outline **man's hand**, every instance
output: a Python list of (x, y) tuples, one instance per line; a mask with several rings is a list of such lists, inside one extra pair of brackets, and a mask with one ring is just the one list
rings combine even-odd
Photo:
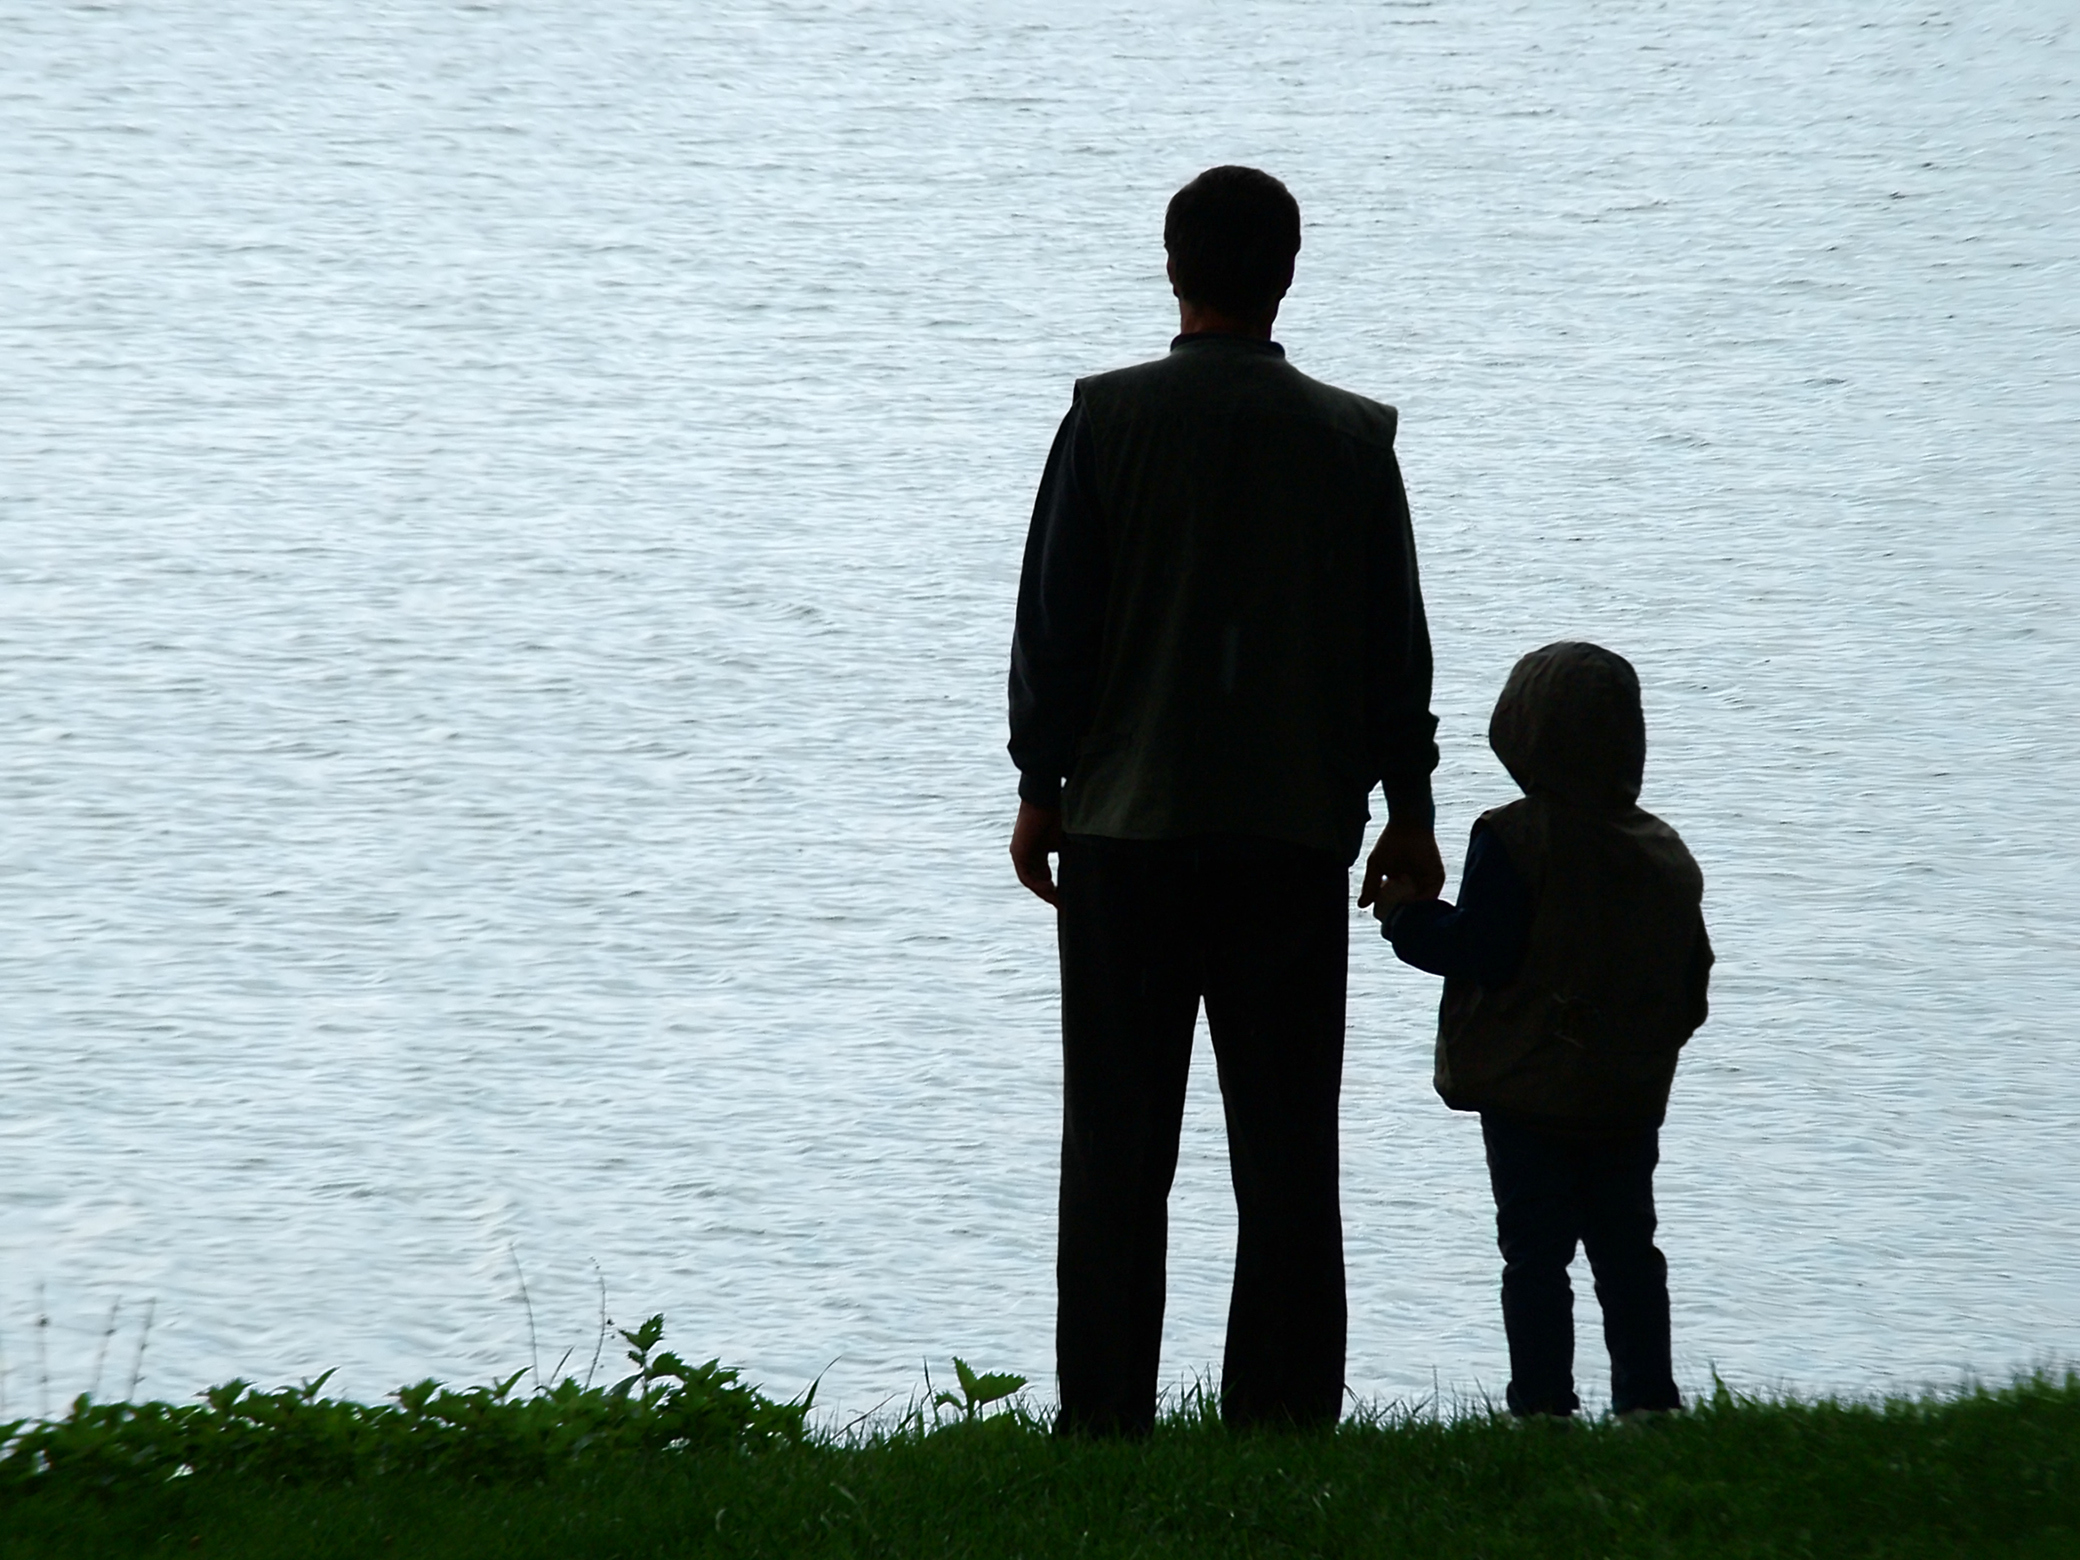
[(1058, 852), (1062, 837), (1060, 810), (1046, 809), (1021, 801), (1010, 846), (1010, 852), (1019, 881), (1036, 896), (1051, 905), (1058, 905), (1057, 889), (1049, 862), (1049, 853)]
[(1436, 899), (1444, 885), (1444, 871), (1433, 831), (1427, 828), (1389, 822), (1367, 860), (1358, 900), (1359, 908), (1370, 906), (1387, 891), (1397, 900)]

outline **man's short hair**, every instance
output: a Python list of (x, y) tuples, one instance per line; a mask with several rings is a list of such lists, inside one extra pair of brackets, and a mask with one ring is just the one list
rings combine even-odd
[(1186, 301), (1241, 318), (1257, 318), (1270, 311), (1282, 298), (1301, 241), (1299, 205), (1283, 183), (1258, 169), (1225, 164), (1205, 171), (1179, 190), (1168, 204), (1163, 239), (1171, 261), (1177, 293)]

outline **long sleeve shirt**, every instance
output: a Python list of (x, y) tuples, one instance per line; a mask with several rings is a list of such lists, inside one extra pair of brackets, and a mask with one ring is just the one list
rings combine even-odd
[(1460, 898), (1456, 905), (1444, 900), (1412, 901), (1396, 906), (1382, 923), (1382, 932), (1402, 961), (1436, 976), (1469, 978), (1490, 989), (1508, 984), (1522, 967), (1529, 944), (1533, 909), (1529, 890), (1497, 837), (1485, 826), (1473, 833), (1461, 881)]
[(1073, 405), (1059, 426), (1040, 482), (1024, 555), (1010, 669), (1010, 754), (1020, 773), (1020, 800), (1049, 809), (1060, 808), (1063, 779), (1072, 767), (1094, 701), (1110, 567), (1094, 486), (1096, 458), (1081, 405)]

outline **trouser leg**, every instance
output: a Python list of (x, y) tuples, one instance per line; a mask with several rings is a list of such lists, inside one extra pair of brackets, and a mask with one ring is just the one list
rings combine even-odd
[(1347, 965), (1347, 874), (1331, 857), (1293, 849), (1245, 846), (1207, 852), (1200, 884), (1208, 1024), (1219, 1067), (1238, 1217), (1236, 1265), (1223, 1368), (1222, 1411), (1228, 1423), (1334, 1424), (1340, 1413), (1344, 1386), (1346, 1303), (1338, 1188), (1337, 1112), (1342, 1059)]
[(1658, 1161), (1658, 1132), (1650, 1132), (1583, 1148), (1579, 1153), (1583, 1244), (1593, 1272), (1612, 1369), (1612, 1411), (1620, 1414), (1635, 1409), (1665, 1410), (1680, 1407), (1680, 1397), (1673, 1380), (1669, 1304), (1665, 1258), (1652, 1242), (1657, 1223), (1651, 1180)]
[(1174, 1175), (1198, 994), (1195, 958), (1178, 911), (1182, 885), (1176, 853), (1157, 846), (1071, 837), (1061, 849), (1058, 930), (1061, 962), (1065, 1100), (1059, 1213), (1057, 1353), (1063, 1430), (1141, 1433), (1153, 1424), (1164, 1302), (1167, 1199)]
[(1502, 1307), (1512, 1372), (1506, 1398), (1512, 1414), (1570, 1414), (1579, 1407), (1572, 1378), (1574, 1347), (1571, 1288), (1566, 1271), (1578, 1244), (1572, 1168), (1561, 1146), (1532, 1130), (1498, 1115), (1484, 1112), (1481, 1123), (1497, 1213), (1498, 1244), (1503, 1258)]

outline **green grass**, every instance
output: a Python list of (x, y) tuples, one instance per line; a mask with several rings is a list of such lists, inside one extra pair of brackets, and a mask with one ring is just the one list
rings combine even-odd
[[(457, 1452), (471, 1430), (436, 1457), (393, 1449), (371, 1463), (230, 1460), (171, 1478), (107, 1459), (58, 1459), (0, 1486), (0, 1555), (441, 1556), (1224, 1556), (1228, 1555), (1649, 1556), (2080, 1556), (2080, 1376), (1934, 1399), (1871, 1405), (1748, 1401), (1723, 1392), (1691, 1413), (1642, 1426), (1517, 1424), (1489, 1417), (1359, 1422), (1322, 1434), (1230, 1434), (1201, 1412), (1174, 1417), (1144, 1444), (1060, 1442), (1018, 1411), (981, 1417), (959, 1399), (950, 1417), (928, 1404), (899, 1426), (849, 1441), (789, 1431), (755, 1395), (738, 1401), (738, 1428), (723, 1434), (714, 1414), (666, 1443), (557, 1448), (546, 1463), (504, 1452), (479, 1464)], [(640, 1419), (649, 1381), (622, 1393)], [(380, 1421), (393, 1439), (419, 1434), (394, 1417)]]

